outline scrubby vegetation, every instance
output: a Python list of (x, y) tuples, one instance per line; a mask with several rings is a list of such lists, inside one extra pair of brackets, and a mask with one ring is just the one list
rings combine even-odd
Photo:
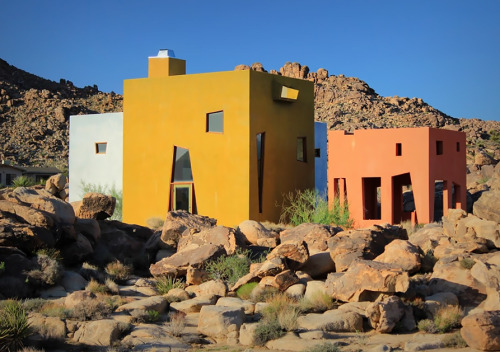
[(82, 192), (81, 197), (83, 197), (87, 193), (92, 192), (99, 193), (112, 196), (116, 199), (115, 209), (113, 214), (109, 219), (114, 220), (122, 221), (122, 216), (123, 192), (117, 189), (114, 185), (110, 187), (106, 185), (99, 185), (83, 182), (82, 180), (81, 185)]
[(463, 316), (463, 312), (460, 307), (456, 306), (447, 306), (438, 310), (438, 311), (435, 315), (433, 320), (429, 319), (425, 319), (418, 322), (418, 329), (425, 332), (430, 333), (445, 333), (451, 331), (452, 329), (460, 327), (461, 320)]
[(0, 351), (16, 351), (23, 347), (23, 341), (30, 335), (30, 330), (25, 310), (20, 302), (16, 300), (8, 300), (0, 302)]
[(205, 268), (209, 275), (210, 279), (217, 280), (221, 280), (225, 282), (230, 286), (234, 285), (239, 279), (248, 273), (251, 261), (251, 254), (249, 250), (238, 250), (235, 254), (227, 256), (222, 256), (214, 260), (210, 261), (206, 264)]
[(156, 277), (155, 287), (159, 294), (163, 295), (168, 293), (171, 289), (176, 288), (182, 288), (182, 290), (185, 286), (184, 282), (180, 279), (173, 277), (158, 277), (157, 279)]
[(238, 298), (245, 300), (249, 300), (251, 297), (252, 292), (254, 289), (258, 284), (257, 282), (252, 282), (243, 285), (235, 291)]
[(64, 268), (61, 263), (57, 260), (48, 255), (43, 252), (39, 252), (32, 260), (35, 265), (36, 269), (30, 270), (27, 274), (28, 280), (38, 285), (43, 286), (52, 286), (56, 284), (61, 278), (64, 272)]
[(30, 187), (36, 185), (37, 183), (34, 178), (26, 176), (22, 175), (24, 176), (19, 176), (13, 179), (12, 184), (12, 185), (14, 188), (21, 187)]
[(353, 222), (349, 215), (348, 202), (341, 204), (340, 197), (335, 197), (331, 209), (325, 197), (314, 190), (307, 190), (303, 191), (299, 190), (294, 193), (290, 193), (284, 196), (281, 213), (280, 222), (293, 224), (295, 226), (304, 223), (314, 223), (339, 226), (345, 228), (352, 228)]
[(118, 281), (119, 282), (123, 282), (127, 280), (130, 276), (133, 271), (133, 270), (132, 266), (124, 264), (117, 260), (107, 264), (105, 268), (105, 272), (114, 280)]

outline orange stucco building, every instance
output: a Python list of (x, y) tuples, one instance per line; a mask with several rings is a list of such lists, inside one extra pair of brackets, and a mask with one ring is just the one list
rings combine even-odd
[[(372, 130), (358, 130), (351, 134), (343, 131), (329, 131), (328, 140), (328, 190), (330, 203), (337, 196), (348, 201), (350, 213), (356, 227), (364, 227), (384, 222), (397, 224), (410, 219), (415, 223), (429, 223), (441, 219), (434, 219), (434, 208), (435, 186), (437, 181), (442, 181), (443, 189), (443, 212), (446, 216), (448, 208), (457, 208), (466, 209), (466, 133), (425, 127), (419, 128), (384, 129)], [(414, 211), (409, 212), (403, 210), (403, 191), (413, 189)]]

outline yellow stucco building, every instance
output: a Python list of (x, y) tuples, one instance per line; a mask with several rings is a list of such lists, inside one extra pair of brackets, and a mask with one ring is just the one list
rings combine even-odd
[(314, 188), (314, 109), (313, 82), (248, 70), (185, 75), (185, 61), (170, 56), (168, 51), (160, 51), (159, 56), (149, 58), (148, 78), (124, 80), (123, 142), (123, 220), (128, 223), (145, 224), (149, 217), (164, 217), (168, 210), (182, 209), (216, 218), (221, 225), (235, 226), (245, 219), (278, 221), (284, 194), (297, 189)]

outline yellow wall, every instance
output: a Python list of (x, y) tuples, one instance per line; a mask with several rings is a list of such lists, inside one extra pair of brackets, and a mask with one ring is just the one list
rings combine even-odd
[[(248, 218), (249, 167), (248, 162), (249, 147), (248, 143), (249, 125), (248, 115), (249, 111), (249, 71), (244, 71), (224, 72), (129, 80), (124, 81), (124, 138), (123, 215), (124, 221), (130, 223), (145, 224), (147, 219), (154, 216), (164, 218), (168, 210), (169, 203), (174, 147), (177, 146), (189, 149), (190, 154), (196, 202), (198, 214), (205, 215), (218, 219), (218, 223), (230, 226), (237, 225), (241, 219)], [(224, 110), (224, 133), (206, 133), (206, 113)]]
[[(276, 206), (282, 204), (284, 194), (300, 189), (314, 189), (314, 104), (313, 83), (305, 80), (295, 79), (260, 72), (252, 71), (250, 82), (250, 212), (250, 218), (259, 221), (269, 220), (277, 222), (280, 216), (281, 208)], [(263, 206), (262, 213), (259, 213), (258, 195), (258, 183), (256, 134), (265, 132), (263, 192)], [(287, 101), (273, 100), (273, 90), (277, 89), (281, 90), (282, 85), (299, 90), (297, 101)], [(307, 163), (297, 161), (297, 137), (306, 137), (306, 143)]]
[[(299, 189), (314, 188), (314, 155), (313, 82), (246, 70), (187, 75), (180, 75), (129, 80), (124, 81), (123, 220), (128, 223), (145, 224), (149, 217), (164, 218), (169, 206), (174, 146), (189, 149), (192, 169), (197, 214), (215, 217), (221, 225), (234, 226), (247, 219), (279, 221), (280, 208), (276, 204), (281, 204), (283, 194)], [(259, 214), (256, 136), (259, 132), (266, 132), (264, 159), (263, 212)], [(206, 113), (224, 111), (224, 129), (222, 133), (206, 133)], [(273, 89), (282, 85), (299, 90), (298, 100), (291, 102), (273, 100)], [(307, 163), (296, 161), (296, 149), (297, 137), (307, 137)]]

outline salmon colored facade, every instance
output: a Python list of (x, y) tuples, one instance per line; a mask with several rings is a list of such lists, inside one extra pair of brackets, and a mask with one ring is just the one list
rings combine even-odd
[(248, 70), (185, 75), (185, 61), (169, 57), (151, 57), (149, 61), (149, 74), (147, 78), (124, 80), (123, 185), (123, 220), (128, 223), (145, 224), (150, 217), (164, 218), (168, 210), (185, 208), (195, 213), (216, 218), (219, 224), (233, 227), (246, 219), (278, 221), (283, 194), (299, 189), (314, 188), (314, 102), (312, 82)]
[[(466, 135), (462, 132), (431, 128), (403, 128), (399, 129), (358, 130), (351, 134), (341, 131), (329, 131), (328, 140), (328, 184), (329, 200), (331, 204), (336, 194), (342, 199), (347, 199), (351, 216), (354, 220), (354, 227), (365, 227), (385, 222), (395, 224), (408, 220), (419, 223), (429, 223), (438, 219), (434, 219), (435, 181), (443, 181), (443, 211), (446, 216), (448, 208), (457, 208), (466, 209)], [(403, 212), (403, 189), (413, 189), (415, 210), (411, 212)]]

